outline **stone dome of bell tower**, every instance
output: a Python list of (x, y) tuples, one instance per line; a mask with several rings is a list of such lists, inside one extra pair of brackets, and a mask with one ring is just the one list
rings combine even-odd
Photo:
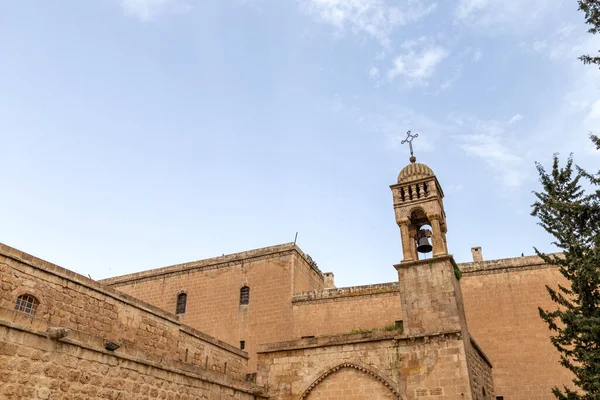
[(430, 167), (425, 164), (416, 162), (416, 158), (411, 156), (411, 163), (401, 170), (398, 176), (398, 183), (402, 183), (407, 182), (414, 180), (435, 176), (433, 172)]
[(443, 201), (444, 193), (432, 169), (424, 163), (417, 163), (415, 157), (411, 154), (410, 163), (400, 171), (396, 184), (390, 186), (393, 196), (395, 219), (401, 230), (403, 253), (403, 262), (417, 261), (419, 259), (417, 249), (417, 241), (425, 237), (431, 240), (433, 257), (447, 255), (446, 235), (447, 229)]

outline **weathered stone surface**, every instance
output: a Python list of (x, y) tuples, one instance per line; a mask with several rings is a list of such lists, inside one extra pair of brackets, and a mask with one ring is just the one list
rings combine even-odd
[[(0, 280), (7, 289), (0, 292), (0, 399), (86, 399), (90, 398), (129, 399), (132, 392), (156, 398), (220, 398), (251, 399), (262, 392), (255, 385), (246, 381), (248, 355), (238, 349), (183, 324), (173, 315), (93, 281), (4, 245), (0, 245)], [(26, 293), (34, 296), (40, 301), (34, 315), (14, 310), (17, 296)], [(106, 350), (105, 345), (108, 340), (118, 343), (120, 347), (113, 352)]]
[(262, 345), (259, 351), (259, 384), (268, 386), (272, 396), (281, 400), (339, 398), (362, 399), (364, 386), (377, 395), (370, 398), (412, 399), (426, 395), (436, 396), (441, 395), (445, 399), (477, 399), (471, 394), (466, 357), (472, 358), (478, 381), (490, 388), (487, 395), (492, 396), (490, 367), (476, 351), (468, 355), (465, 350), (464, 341), (459, 332), (413, 337), (380, 331), (370, 333), (330, 336)]
[(185, 372), (119, 356), (71, 343), (57, 342), (29, 329), (20, 330), (14, 327), (0, 325), (0, 341), (9, 338), (17, 343), (20, 350), (33, 350), (42, 354), (42, 357), (32, 357), (33, 352), (27, 351), (9, 356), (0, 356), (0, 398), (4, 400), (23, 399), (32, 400), (36, 399), (45, 400), (129, 399), (140, 400), (149, 398), (190, 400), (211, 399), (253, 400), (252, 386), (236, 382), (232, 384), (223, 377), (219, 379), (216, 375), (208, 376), (202, 373)]
[[(152, 278), (145, 274), (139, 282), (131, 276), (128, 284), (115, 284), (117, 288), (167, 310), (174, 310), (177, 291), (186, 288), (190, 294), (190, 307), (197, 301), (199, 309), (182, 318), (185, 322), (210, 333), (234, 345), (245, 339), (250, 358), (256, 358), (256, 351), (260, 343), (288, 340), (301, 337), (348, 333), (353, 330), (367, 330), (384, 327), (403, 319), (399, 282), (334, 289), (324, 289), (313, 269), (306, 263), (284, 255), (271, 256), (268, 261), (265, 254), (253, 252), (232, 261), (225, 256), (232, 264), (222, 265), (219, 274), (192, 270), (183, 278), (168, 274), (171, 269), (160, 270), (165, 274)], [(458, 264), (463, 274), (460, 285), (469, 330), (482, 347), (494, 366), (493, 371), (496, 393), (505, 397), (524, 400), (532, 393), (544, 400), (552, 400), (551, 387), (557, 384), (569, 384), (572, 378), (568, 372), (558, 364), (558, 355), (549, 342), (549, 332), (537, 313), (537, 306), (552, 307), (544, 286), (564, 282), (557, 269), (546, 265), (537, 257), (528, 256), (507, 259)], [(251, 303), (245, 310), (239, 306), (238, 292), (241, 284), (251, 280)], [(222, 312), (211, 312), (215, 305), (211, 298), (223, 305)], [(208, 261), (197, 264), (207, 268), (212, 263)], [(260, 303), (253, 300), (256, 293), (260, 293)], [(256, 363), (251, 361), (249, 370), (254, 372)], [(185, 264), (191, 269), (196, 263)], [(314, 273), (315, 280), (306, 278)], [(211, 307), (202, 307), (205, 302)], [(266, 330), (262, 326), (273, 327)]]
[(559, 364), (559, 354), (550, 343), (550, 332), (539, 316), (537, 306), (549, 309), (555, 308), (544, 286), (568, 285), (566, 281), (555, 267), (546, 266), (538, 256), (528, 256), (507, 259), (460, 264), (463, 274), (461, 285), (469, 329), (489, 358), (493, 366), (495, 393), (507, 399), (522, 400), (536, 399), (545, 400), (556, 399), (550, 390), (553, 386), (565, 384), (570, 386), (573, 378), (570, 372)]

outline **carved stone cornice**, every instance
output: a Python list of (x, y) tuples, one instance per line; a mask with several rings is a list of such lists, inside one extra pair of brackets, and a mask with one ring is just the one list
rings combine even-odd
[(410, 223), (410, 219), (408, 218), (401, 218), (397, 220), (397, 224), (400, 225), (404, 225), (408, 226)]
[(427, 218), (431, 221), (432, 220), (440, 220), (441, 218), (441, 213), (437, 212), (431, 212), (433, 213), (428, 213), (426, 214)]

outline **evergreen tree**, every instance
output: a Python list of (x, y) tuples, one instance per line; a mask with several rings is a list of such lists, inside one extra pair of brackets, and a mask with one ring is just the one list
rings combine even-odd
[[(561, 256), (544, 254), (535, 249), (536, 253), (548, 264), (557, 266), (560, 272), (569, 282), (567, 287), (559, 285), (557, 289), (546, 286), (551, 298), (559, 307), (554, 310), (545, 310), (539, 308), (540, 315), (553, 333), (551, 341), (561, 354), (561, 364), (573, 372), (576, 390), (554, 387), (552, 392), (559, 400), (600, 400), (600, 172), (596, 175), (591, 174), (580, 168), (573, 165), (573, 160), (570, 156), (565, 167), (561, 168), (557, 154), (555, 154), (551, 173), (547, 173), (541, 165), (537, 164), (542, 190), (534, 193), (537, 198), (531, 214), (539, 219), (539, 224), (555, 238), (554, 244), (563, 251)], [(592, 140), (600, 148), (600, 139), (592, 135)], [(587, 189), (581, 188), (584, 183)]]
[[(593, 34), (596, 34), (600, 32), (600, 0), (578, 0), (579, 9), (585, 12), (586, 23), (592, 26), (588, 31)], [(596, 64), (600, 66), (600, 57), (598, 56), (583, 55), (579, 58), (586, 64)]]

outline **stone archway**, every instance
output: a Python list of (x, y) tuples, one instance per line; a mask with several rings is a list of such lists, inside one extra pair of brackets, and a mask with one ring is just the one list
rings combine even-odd
[(320, 374), (318, 378), (313, 381), (300, 397), (300, 400), (327, 400), (335, 398), (343, 398), (346, 400), (364, 400), (368, 399), (387, 400), (402, 400), (401, 396), (395, 388), (395, 384), (388, 379), (383, 377), (376, 371), (369, 367), (350, 363), (342, 363)]

